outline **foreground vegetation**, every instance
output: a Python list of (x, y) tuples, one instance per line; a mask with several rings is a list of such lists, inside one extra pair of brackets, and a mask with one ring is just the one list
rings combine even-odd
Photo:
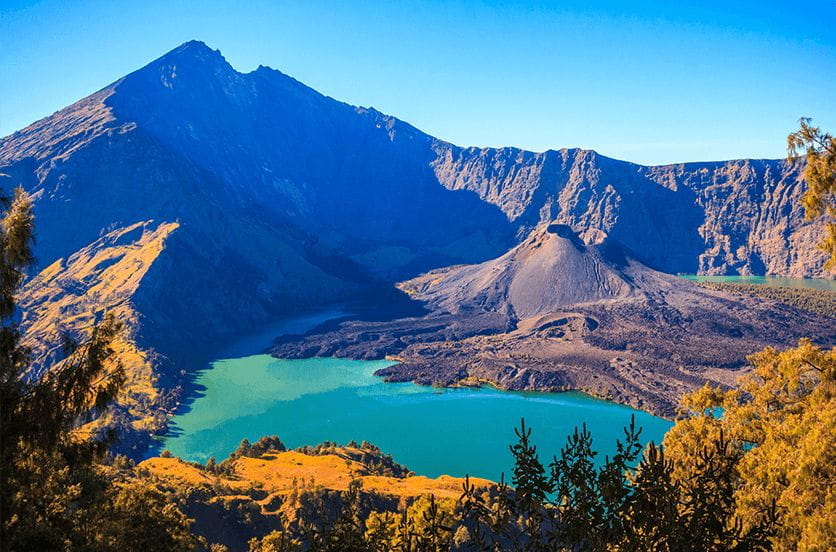
[(836, 216), (836, 137), (812, 125), (812, 119), (804, 117), (799, 120), (800, 129), (787, 137), (788, 161), (793, 162), (797, 156), (803, 155), (805, 166), (803, 176), (807, 184), (807, 189), (802, 199), (806, 217), (811, 220), (826, 216), (827, 224), (827, 234), (818, 247), (828, 254), (828, 261), (825, 268), (836, 269)]

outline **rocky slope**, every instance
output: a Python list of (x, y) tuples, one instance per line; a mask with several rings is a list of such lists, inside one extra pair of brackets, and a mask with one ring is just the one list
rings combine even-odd
[(198, 219), (205, 227), (214, 208), (236, 213), (244, 209), (271, 226), (284, 225), (300, 232), (291, 238), (321, 247), (324, 257), (338, 252), (379, 273), (404, 275), (458, 261), (484, 260), (513, 244), (512, 234), (524, 233), (541, 222), (564, 222), (580, 233), (603, 231), (640, 253), (647, 264), (667, 272), (766, 273), (821, 276), (823, 255), (812, 246), (822, 224), (804, 221), (797, 199), (804, 188), (797, 168), (780, 161), (750, 160), (648, 167), (610, 159), (588, 150), (569, 149), (536, 153), (513, 149), (460, 148), (429, 136), (403, 122), (370, 109), (349, 106), (322, 95), (275, 70), (263, 67), (245, 75), (236, 71), (219, 54), (198, 42), (190, 42), (87, 98), (0, 141), (0, 163), (6, 187), (20, 183), (35, 194), (42, 221), (39, 255), (44, 266), (94, 241), (113, 221), (158, 220)]
[[(500, 211), (467, 192), (450, 191), (438, 185), (428, 165), (431, 138), (402, 123), (371, 110), (352, 107), (319, 94), (279, 72), (264, 68), (246, 75), (235, 72), (219, 54), (200, 43), (188, 43), (104, 89), (0, 141), (0, 184), (6, 193), (21, 184), (34, 198), (39, 273), (23, 293), (22, 302), (44, 318), (27, 317), (23, 324), (38, 352), (41, 367), (57, 358), (62, 330), (83, 334), (101, 310), (115, 310), (128, 321), (130, 344), (152, 361), (130, 362), (133, 380), (141, 379), (147, 413), (151, 415), (156, 394), (175, 389), (226, 339), (255, 328), (267, 320), (313, 306), (349, 300), (374, 300), (391, 296), (391, 274), (400, 277), (453, 262), (481, 260), (501, 250), (513, 237)], [(165, 225), (168, 235), (140, 260), (120, 259), (124, 248), (138, 247), (155, 225)], [(116, 273), (125, 280), (114, 290), (103, 290), (101, 282)]]
[[(77, 103), (0, 140), (0, 184), (5, 192), (20, 184), (34, 197), (39, 274), (24, 293), (23, 303), (38, 309), (44, 320), (24, 320), (42, 360), (54, 359), (58, 321), (68, 316), (79, 333), (102, 309), (118, 309), (130, 322), (130, 344), (152, 367), (138, 368), (149, 396), (174, 388), (225, 338), (257, 327), (268, 319), (312, 306), (348, 300), (388, 302), (394, 283), (437, 268), (463, 263), (476, 264), (502, 255), (541, 224), (561, 223), (588, 240), (607, 235), (627, 245), (642, 263), (668, 272), (822, 274), (823, 254), (814, 248), (822, 225), (804, 220), (797, 200), (804, 189), (797, 168), (780, 161), (738, 161), (645, 167), (575, 149), (534, 153), (511, 149), (460, 148), (427, 135), (404, 122), (368, 108), (350, 106), (323, 95), (277, 71), (262, 66), (250, 73), (236, 72), (217, 51), (191, 41)], [(473, 335), (472, 325), (507, 332), (509, 315), (488, 310), (477, 318), (450, 320), (449, 336)], [(524, 291), (534, 276), (517, 275), (514, 296), (536, 310), (537, 299)], [(561, 292), (570, 303), (598, 290), (580, 288)], [(632, 294), (630, 286), (617, 279), (597, 284)], [(553, 266), (543, 277), (552, 278), (561, 270), (559, 262), (545, 260)], [(114, 277), (113, 289), (101, 283)]]

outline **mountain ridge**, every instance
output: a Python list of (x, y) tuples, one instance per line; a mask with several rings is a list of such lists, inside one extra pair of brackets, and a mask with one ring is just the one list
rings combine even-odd
[[(824, 223), (805, 221), (799, 199), (804, 189), (798, 165), (779, 160), (748, 160), (645, 167), (576, 148), (535, 153), (513, 148), (463, 148), (430, 136), (410, 124), (371, 108), (352, 106), (319, 93), (282, 72), (262, 66), (248, 73), (237, 72), (218, 51), (192, 40), (87, 97), (0, 140), (0, 185), (6, 193), (20, 183), (33, 199), (38, 238), (35, 253), (42, 271), (78, 254), (96, 257), (107, 235), (149, 221), (176, 225), (128, 293), (133, 307), (130, 330), (142, 351), (155, 350), (148, 383), (171, 391), (187, 382), (196, 356), (202, 358), (219, 342), (255, 328), (273, 318), (325, 304), (349, 301), (372, 302), (392, 296), (395, 284), (447, 266), (479, 264), (502, 256), (543, 225), (564, 225), (588, 244), (607, 238), (624, 244), (643, 263), (664, 272), (749, 273), (824, 276), (824, 253), (814, 247)], [(94, 305), (95, 285), (73, 286), (73, 304), (106, 310), (111, 304)], [(62, 276), (81, 283), (93, 281), (99, 269), (80, 265)], [(479, 323), (503, 332), (507, 321), (490, 312)], [(58, 336), (56, 331), (40, 328), (40, 336)]]
[[(530, 152), (516, 148), (463, 148), (428, 135), (409, 124), (370, 108), (356, 107), (325, 96), (277, 70), (262, 66), (248, 73), (239, 73), (219, 53), (198, 40), (186, 43), (87, 98), (0, 141), (0, 165), (8, 165), (34, 154), (35, 160), (60, 159), (106, 132), (129, 132), (137, 126), (207, 170), (239, 181), (262, 180), (261, 186), (253, 186), (243, 195), (259, 193), (262, 205), (282, 204), (295, 211), (295, 223), (304, 225), (311, 208), (298, 198), (327, 203), (327, 198), (309, 198), (310, 177), (335, 179), (322, 171), (311, 173), (312, 166), (297, 168), (264, 149), (264, 144), (281, 139), (281, 134), (268, 129), (305, 128), (324, 121), (308, 118), (293, 126), (288, 119), (259, 131), (270, 139), (240, 142), (247, 144), (247, 158), (262, 160), (258, 167), (240, 167), (240, 151), (212, 137), (237, 132), (236, 127), (258, 128), (258, 124), (227, 116), (221, 125), (207, 123), (203, 129), (192, 122), (206, 117), (201, 113), (185, 118), (183, 124), (164, 116), (165, 90), (176, 94), (184, 75), (194, 74), (191, 86), (206, 96), (209, 89), (235, 100), (219, 105), (233, 110), (253, 106), (254, 98), (266, 94), (283, 100), (269, 105), (270, 112), (292, 104), (302, 104), (318, 113), (336, 110), (345, 115), (352, 113), (381, 130), (389, 140), (412, 144), (409, 165), (430, 166), (436, 181), (448, 189), (475, 193), (483, 201), (499, 208), (518, 236), (546, 218), (581, 229), (595, 225), (616, 236), (636, 250), (652, 252), (643, 261), (667, 272), (770, 274), (831, 277), (823, 268), (824, 255), (803, 242), (821, 231), (821, 222), (804, 222), (799, 207), (788, 200), (802, 193), (798, 167), (779, 160), (738, 160), (645, 166), (609, 158), (591, 150), (575, 148)], [(56, 133), (82, 126), (79, 140), (66, 145), (67, 151), (32, 147), (55, 139), (36, 132), (62, 113), (76, 117), (78, 125), (57, 125)], [(722, 222), (729, 212), (746, 209), (756, 216), (754, 222), (725, 227)], [(676, 249), (651, 236), (668, 226), (679, 235)], [(622, 219), (638, 218), (643, 203), (653, 204), (656, 223)], [(296, 143), (314, 140), (310, 135), (295, 133), (286, 138)], [(277, 161), (284, 173), (281, 183), (270, 177)], [(318, 152), (329, 152), (337, 135), (319, 144)], [(761, 206), (776, 204), (781, 216), (761, 211)], [(329, 122), (328, 129), (346, 125), (344, 120)], [(156, 102), (150, 101), (146, 90), (155, 90)], [(483, 259), (495, 254), (496, 250), (481, 252)], [(318, 164), (322, 167), (340, 166), (339, 162)], [(271, 186), (279, 193), (267, 194), (264, 189)], [(666, 215), (670, 204), (679, 209)], [(757, 217), (770, 218), (759, 226)], [(195, 103), (180, 101), (179, 108)]]
[[(202, 40), (192, 39), (169, 51), (142, 67), (128, 74), (131, 75), (176, 55), (186, 52), (212, 53), (222, 64), (227, 66), (240, 75), (250, 75), (264, 71), (277, 74), (304, 89), (317, 95), (360, 111), (369, 111), (407, 126), (422, 134), (430, 135), (395, 115), (388, 115), (371, 106), (353, 105), (318, 91), (276, 68), (261, 64), (251, 71), (246, 72), (238, 71), (228, 62), (219, 49), (213, 49)], [(648, 168), (666, 168), (687, 165), (716, 165), (731, 162), (764, 161), (775, 161), (777, 159), (753, 157), (732, 158), (715, 161), (688, 161), (645, 165), (603, 154), (594, 149), (571, 146), (541, 150), (530, 150), (516, 146), (461, 146), (436, 138), (432, 138), (437, 141), (454, 146), (458, 149), (476, 151), (498, 151), (509, 150), (514, 152), (535, 155), (540, 155), (570, 151), (591, 152), (611, 160)], [(5, 136), (0, 137), (2, 141), (9, 140), (41, 122), (45, 121), (70, 108), (94, 98), (118, 86), (126, 77), (122, 77), (90, 95)]]

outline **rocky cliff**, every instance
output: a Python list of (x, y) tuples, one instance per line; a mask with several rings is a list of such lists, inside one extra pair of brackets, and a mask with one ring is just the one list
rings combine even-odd
[(825, 254), (814, 247), (823, 234), (823, 222), (805, 222), (799, 199), (805, 190), (799, 167), (782, 160), (743, 160), (648, 167), (607, 158), (593, 151), (574, 149), (533, 153), (512, 148), (492, 149), (463, 148), (436, 142), (437, 157), (431, 164), (441, 183), (449, 189), (474, 191), (484, 200), (499, 207), (510, 221), (523, 230), (550, 221), (567, 224), (580, 233), (602, 231), (630, 247), (650, 266), (671, 273), (730, 274), (777, 274), (795, 276), (832, 277), (823, 268)]
[(780, 160), (745, 160), (648, 167), (607, 158), (589, 150), (569, 149), (536, 153), (513, 149), (460, 148), (427, 135), (407, 124), (369, 108), (352, 107), (320, 94), (278, 71), (263, 67), (245, 75), (234, 70), (219, 53), (198, 42), (189, 42), (102, 90), (0, 141), (0, 171), (6, 175), (4, 187), (21, 183), (36, 196), (41, 223), (38, 253), (43, 266), (94, 241), (116, 221), (198, 219), (203, 226), (215, 217), (233, 218), (241, 212), (272, 227), (283, 226), (292, 242), (305, 244), (323, 257), (337, 253), (380, 275), (401, 277), (454, 262), (484, 260), (506, 249), (540, 222), (559, 222), (582, 233), (604, 231), (637, 252), (648, 265), (669, 272), (733, 273), (823, 276), (823, 255), (813, 245), (822, 227), (804, 220), (798, 201), (804, 187), (798, 168)]

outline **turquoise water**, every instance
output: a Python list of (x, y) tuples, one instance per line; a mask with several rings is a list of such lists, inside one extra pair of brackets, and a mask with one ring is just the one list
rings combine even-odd
[(803, 289), (818, 289), (836, 292), (836, 280), (824, 279), (798, 278), (793, 278), (774, 276), (715, 276), (693, 275), (681, 275), (682, 277), (693, 281), (702, 282), (737, 283), (763, 285)]
[[(622, 428), (635, 413), (637, 424), (644, 428), (643, 438), (659, 441), (672, 423), (640, 411), (575, 393), (529, 393), (505, 392), (493, 389), (439, 389), (407, 383), (385, 383), (372, 372), (392, 363), (388, 361), (359, 361), (329, 358), (282, 360), (265, 354), (219, 360), (198, 376), (197, 383), (205, 388), (201, 396), (173, 420), (172, 434), (165, 439), (162, 447), (188, 460), (205, 462), (211, 455), (220, 460), (233, 451), (244, 437), (253, 442), (263, 435), (278, 435), (289, 448), (326, 441), (345, 443), (351, 440), (372, 442), (417, 473), (433, 477), (443, 474), (458, 476), (471, 475), (495, 479), (503, 472), (509, 473), (512, 460), (507, 446), (515, 440), (514, 428), (524, 416), (546, 463), (565, 443), (565, 439), (574, 427), (586, 422), (593, 433), (601, 457), (614, 452), (614, 439), (623, 435)], [(325, 314), (286, 323), (282, 328), (294, 332), (303, 330)]]

